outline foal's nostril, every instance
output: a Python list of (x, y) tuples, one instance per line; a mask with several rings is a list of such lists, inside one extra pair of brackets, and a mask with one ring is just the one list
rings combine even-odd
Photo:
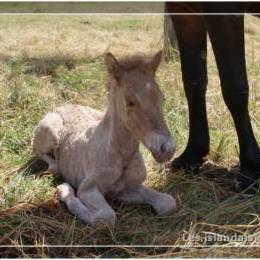
[(168, 153), (169, 153), (173, 150), (171, 146), (166, 142), (167, 143), (162, 144), (161, 147), (161, 153), (165, 154)]
[(162, 153), (166, 153), (167, 151), (167, 143), (163, 143), (160, 148), (161, 152)]
[(164, 154), (170, 154), (174, 153), (174, 149), (175, 150), (173, 143), (172, 145), (172, 142), (166, 142), (162, 144), (160, 148), (161, 153)]

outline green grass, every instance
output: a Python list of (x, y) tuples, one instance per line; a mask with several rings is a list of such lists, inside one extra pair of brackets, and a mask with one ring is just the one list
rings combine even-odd
[[(200, 256), (257, 256), (259, 252), (258, 248), (235, 250), (230, 246), (259, 245), (259, 214), (260, 194), (249, 197), (243, 193), (234, 193), (232, 186), (237, 171), (231, 168), (238, 163), (238, 147), (236, 133), (229, 113), (222, 99), (217, 72), (211, 48), (209, 44), (209, 82), (207, 96), (207, 102), (211, 141), (211, 151), (208, 162), (203, 166), (197, 176), (187, 176), (181, 171), (170, 174), (163, 166), (156, 163), (149, 152), (142, 148), (148, 171), (147, 185), (174, 195), (178, 204), (178, 210), (169, 217), (155, 217), (148, 206), (113, 204), (118, 218), (114, 231), (102, 226), (93, 228), (74, 218), (57, 199), (55, 186), (62, 181), (44, 173), (46, 165), (31, 156), (31, 141), (33, 130), (42, 116), (56, 106), (71, 102), (90, 106), (103, 110), (106, 106), (106, 71), (103, 62), (103, 54), (109, 50), (117, 55), (142, 51), (150, 53), (163, 47), (162, 16), (115, 17), (77, 16), (70, 17), (40, 16), (0, 16), (0, 36), (2, 43), (0, 50), (0, 245), (13, 245), (13, 248), (0, 248), (0, 256), (40, 257), (91, 256), (107, 257)], [(165, 95), (164, 114), (172, 134), (177, 141), (177, 155), (181, 153), (186, 146), (188, 131), (188, 110), (182, 84), (179, 58), (169, 63), (162, 63), (157, 75), (158, 81)], [(257, 140), (260, 141), (259, 87), (260, 83), (260, 21), (252, 17), (246, 17), (246, 46), (247, 66), (251, 92), (249, 108)], [(209, 235), (252, 235), (252, 242), (225, 242), (226, 248), (196, 248), (193, 246), (220, 245), (224, 242), (188, 241), (188, 237), (199, 235), (202, 239)], [(54, 245), (116, 245), (117, 248), (45, 248), (45, 244)], [(128, 248), (123, 245), (152, 245), (187, 246), (187, 248)], [(20, 248), (19, 245), (38, 245), (38, 248)]]

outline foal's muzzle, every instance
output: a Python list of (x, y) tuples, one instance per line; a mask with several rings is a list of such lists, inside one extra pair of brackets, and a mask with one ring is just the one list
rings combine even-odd
[(146, 146), (151, 152), (153, 156), (157, 162), (162, 163), (167, 161), (171, 159), (175, 152), (176, 146), (174, 140), (169, 136), (165, 136), (161, 134), (149, 134), (145, 139), (144, 143)]

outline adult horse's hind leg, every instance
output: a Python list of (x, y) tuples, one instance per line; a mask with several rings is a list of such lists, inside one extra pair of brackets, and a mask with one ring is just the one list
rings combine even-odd
[(206, 31), (202, 17), (189, 15), (180, 16), (172, 16), (173, 22), (176, 32), (179, 46), (183, 79), (186, 97), (187, 97), (189, 110), (189, 137), (187, 147), (180, 157), (179, 157), (172, 162), (172, 168), (188, 168), (195, 167), (203, 162), (203, 157), (207, 155), (209, 151), (209, 140), (208, 125), (206, 111), (206, 105), (205, 98), (207, 82), (206, 53), (207, 55), (206, 38)]
[(226, 104), (232, 115), (238, 136), (240, 151), (240, 158), (241, 168), (243, 175), (239, 177), (240, 185), (242, 189), (246, 188), (253, 183), (254, 180), (260, 177), (260, 151), (253, 132), (248, 111), (248, 101), (249, 91), (246, 70), (244, 36), (244, 17), (232, 15), (233, 16), (207, 16), (206, 18), (208, 30), (212, 44), (220, 76), (223, 96)]

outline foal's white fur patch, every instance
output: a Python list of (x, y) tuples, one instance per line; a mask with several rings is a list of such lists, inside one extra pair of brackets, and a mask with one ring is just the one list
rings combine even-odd
[(74, 191), (72, 187), (68, 184), (67, 183), (63, 183), (63, 184), (57, 186), (58, 195), (61, 200), (64, 201), (69, 197), (72, 196), (74, 196)]

